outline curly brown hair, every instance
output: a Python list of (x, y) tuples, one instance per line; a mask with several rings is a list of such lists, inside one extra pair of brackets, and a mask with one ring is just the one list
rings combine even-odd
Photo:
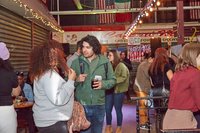
[[(57, 42), (53, 40), (49, 40), (51, 41), (46, 41), (43, 45), (34, 47), (30, 54), (30, 67), (29, 72), (30, 70), (30, 78), (32, 82), (35, 78), (36, 79), (40, 78), (45, 72), (49, 70), (53, 70), (55, 67), (60, 70), (67, 72), (68, 72), (68, 68), (69, 69), (66, 64), (65, 55), (63, 51), (62, 45)], [(55, 62), (55, 63), (54, 67), (52, 64), (54, 64), (51, 62)]]
[(96, 55), (101, 54), (101, 45), (99, 41), (96, 37), (91, 35), (87, 35), (87, 36), (81, 39), (81, 45), (80, 49), (81, 47), (81, 51), (83, 47), (82, 42), (86, 42), (90, 44), (89, 45), (93, 48), (93, 50)]

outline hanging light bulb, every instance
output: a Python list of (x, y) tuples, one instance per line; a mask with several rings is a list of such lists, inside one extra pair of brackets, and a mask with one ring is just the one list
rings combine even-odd
[(149, 10), (150, 10), (151, 13), (153, 10), (152, 6)]
[(158, 6), (160, 6), (161, 3), (159, 2), (161, 1), (157, 1), (156, 4)]
[(139, 23), (142, 24), (142, 20), (139, 20)]
[(147, 12), (144, 14), (147, 16), (149, 16), (149, 13)]

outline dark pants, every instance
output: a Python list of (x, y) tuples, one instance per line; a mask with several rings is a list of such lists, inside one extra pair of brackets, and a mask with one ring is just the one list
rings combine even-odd
[[(165, 97), (166, 96), (169, 94), (169, 90), (167, 89), (165, 89), (166, 91), (167, 92), (163, 91), (163, 88), (161, 87), (159, 88), (153, 88), (150, 90), (152, 94), (154, 97), (157, 96)], [(161, 99), (156, 99), (152, 100), (154, 101), (154, 107), (160, 107), (167, 106), (168, 100), (164, 98), (159, 98)], [(166, 111), (165, 108), (164, 110)]]
[(196, 111), (198, 112), (194, 112), (194, 115), (197, 121), (197, 128), (200, 129), (200, 111)]
[(46, 127), (38, 127), (39, 133), (68, 133), (67, 124), (67, 122), (65, 121), (60, 121), (50, 126)]

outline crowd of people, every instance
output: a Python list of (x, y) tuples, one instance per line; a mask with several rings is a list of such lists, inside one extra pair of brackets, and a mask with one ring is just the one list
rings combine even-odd
[[(9, 133), (17, 133), (17, 111), (13, 105), (13, 97), (22, 97), (27, 101), (34, 102), (33, 108), (24, 114), (29, 114), (27, 118), (29, 125), (29, 133), (35, 133), (35, 125), (40, 133), (72, 133), (72, 128), (68, 129), (66, 122), (71, 118), (74, 100), (78, 101), (83, 106), (87, 120), (91, 123), (89, 128), (79, 131), (82, 133), (103, 133), (104, 116), (106, 119), (105, 133), (113, 133), (112, 122), (112, 111), (114, 106), (117, 118), (117, 126), (116, 133), (123, 133), (123, 115), (122, 108), (125, 95), (130, 100), (128, 90), (133, 87), (137, 97), (146, 97), (163, 96), (163, 88), (169, 91), (169, 99), (168, 108), (164, 117), (163, 124), (163, 129), (173, 129), (196, 128), (200, 128), (200, 100), (198, 95), (200, 92), (200, 44), (185, 44), (182, 49), (181, 53), (177, 59), (177, 61), (173, 61), (168, 54), (168, 51), (164, 48), (157, 48), (154, 54), (148, 53), (144, 53), (144, 60), (138, 65), (134, 86), (130, 86), (130, 71), (133, 69), (130, 61), (127, 57), (127, 53), (123, 51), (120, 53), (115, 49), (107, 51), (107, 55), (101, 53), (101, 45), (99, 41), (95, 36), (87, 35), (77, 42), (77, 51), (70, 57), (66, 59), (62, 46), (57, 42), (52, 40), (46, 41), (43, 45), (35, 47), (30, 54), (30, 61), (29, 78), (33, 87), (26, 83), (23, 71), (15, 73), (9, 61), (10, 54), (5, 43), (0, 42), (0, 81), (5, 81), (0, 83), (0, 132)], [(148, 125), (148, 118), (146, 106), (146, 100), (140, 100), (139, 106), (144, 109), (139, 111), (141, 128), (148, 129), (150, 125)], [(155, 100), (152, 106), (158, 106)], [(5, 121), (8, 117), (13, 119)]]
[[(199, 65), (200, 48), (200, 44), (188, 44), (190, 43), (184, 45), (180, 54), (176, 61), (173, 61), (169, 56), (165, 48), (157, 48), (154, 54), (154, 56), (146, 58), (138, 67), (137, 72), (135, 83), (135, 87), (134, 88), (138, 97), (153, 97), (160, 96), (162, 97), (169, 96), (168, 108), (167, 111), (162, 112), (164, 116), (162, 123), (162, 129), (192, 129), (199, 128), (199, 123), (200, 125), (199, 119), (200, 115), (199, 110), (200, 110), (199, 101), (199, 97), (197, 96), (200, 92), (200, 81), (199, 83), (200, 77)], [(141, 129), (145, 129), (149, 130), (150, 126), (147, 119), (147, 112), (146, 108), (148, 103), (146, 100), (140, 100), (139, 106), (144, 109), (139, 110), (140, 120)], [(160, 102), (153, 100), (153, 107), (161, 107)], [(163, 92), (163, 88), (167, 90), (168, 94)]]

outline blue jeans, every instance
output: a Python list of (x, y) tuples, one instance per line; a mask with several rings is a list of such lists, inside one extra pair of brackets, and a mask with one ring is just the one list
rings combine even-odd
[(102, 133), (104, 119), (105, 113), (105, 105), (84, 105), (83, 104), (86, 115), (87, 120), (91, 122), (91, 124), (90, 128), (87, 129), (83, 131), (80, 132), (83, 133)]
[(107, 125), (111, 125), (112, 121), (112, 112), (113, 106), (115, 107), (117, 119), (117, 126), (122, 126), (123, 115), (122, 112), (123, 101), (125, 94), (123, 93), (114, 93), (110, 94), (106, 94), (106, 105), (105, 103), (106, 111), (106, 123)]

